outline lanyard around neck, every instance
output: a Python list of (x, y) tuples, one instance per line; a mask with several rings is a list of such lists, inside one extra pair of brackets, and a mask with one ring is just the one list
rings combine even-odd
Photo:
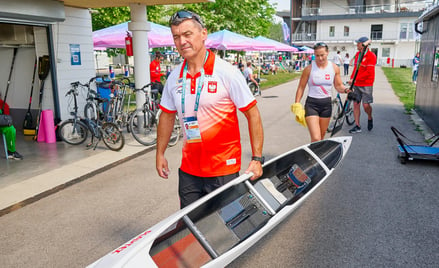
[[(205, 73), (204, 70), (204, 64), (206, 63), (209, 53), (207, 50), (206, 53), (204, 61), (203, 66), (200, 71), (201, 75), (197, 86), (196, 98), (194, 110), (196, 112), (198, 111), (199, 103), (200, 98), (202, 89), (204, 82)], [(182, 111), (183, 116), (185, 112), (185, 98), (186, 84), (188, 68), (187, 65), (189, 64), (185, 63), (183, 74), (182, 91), (181, 105)]]

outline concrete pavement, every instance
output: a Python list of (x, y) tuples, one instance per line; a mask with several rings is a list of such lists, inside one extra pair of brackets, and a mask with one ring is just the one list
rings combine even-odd
[[(83, 180), (118, 164), (155, 149), (154, 147), (146, 148), (130, 138), (127, 133), (127, 143), (123, 149), (119, 152), (110, 151), (104, 148), (95, 152), (91, 152), (66, 162), (61, 162), (54, 166), (47, 162), (45, 157), (40, 157), (29, 160), (25, 160), (21, 163), (10, 162), (5, 164), (2, 161), (0, 164), (10, 169), (11, 174), (7, 174), (0, 178), (3, 181), (12, 181), (9, 183), (0, 184), (0, 216), (60, 190), (70, 185)], [(396, 98), (381, 69), (377, 66), (376, 79), (374, 90), (375, 105), (386, 105), (395, 107), (395, 112), (402, 114), (404, 113), (401, 103)], [(58, 155), (74, 155), (74, 150), (80, 151), (84, 151), (84, 147), (73, 146), (69, 146), (64, 150), (57, 147), (58, 153), (53, 161), (58, 161)], [(432, 132), (416, 114), (412, 116), (412, 120), (423, 128), (425, 136), (430, 137)], [(44, 169), (37, 171), (28, 170), (28, 174), (23, 175), (19, 173), (29, 165), (25, 161), (30, 161)], [(276, 151), (283, 145), (275, 142), (272, 144), (266, 142), (264, 150), (270, 159), (270, 150)], [(286, 83), (283, 87), (288, 87), (291, 92), (291, 100), (293, 100), (297, 81)], [(354, 136), (367, 134), (366, 125), (366, 116), (363, 111), (361, 119), (363, 127), (363, 132)], [(270, 140), (276, 141), (282, 137), (282, 131), (280, 131), (278, 137), (270, 137)], [(339, 134), (348, 135), (348, 128), (345, 123), (344, 129)], [(263, 113), (264, 107), (264, 101), (259, 101), (260, 109)], [(306, 134), (307, 130), (303, 128), (298, 128), (302, 134)], [(9, 166), (15, 165), (19, 167), (15, 170)], [(269, 99), (270, 97), (263, 93), (263, 98)], [(35, 149), (42, 150), (47, 150), (40, 146)], [(400, 122), (396, 121), (392, 124), (398, 126)], [(380, 127), (379, 121), (376, 121), (376, 127)], [(370, 133), (373, 135), (378, 131), (374, 130)], [(302, 141), (298, 141), (298, 144), (305, 143)], [(264, 122), (268, 125), (272, 122)], [(283, 116), (283, 112), (278, 115)], [(277, 122), (275, 118), (273, 122)]]
[[(396, 142), (389, 128), (392, 124), (413, 140), (422, 140), (421, 136), (402, 107), (378, 68), (374, 112), (375, 126), (373, 130), (353, 135), (353, 142), (347, 156), (326, 182), (314, 192), (292, 215), (228, 267), (437, 267), (439, 262), (438, 228), (439, 224), (438, 204), (437, 163), (411, 162), (402, 166), (397, 159)], [(159, 179), (155, 172), (154, 153), (147, 153), (105, 171), (16, 211), (1, 217), (0, 249), (4, 254), (0, 255), (0, 262), (5, 267), (84, 267), (165, 218), (178, 209), (177, 184), (177, 171), (181, 156), (181, 142), (175, 147), (168, 149), (167, 157), (171, 167), (171, 177), (167, 180)], [(310, 141), (308, 131), (294, 121), (289, 108), (297, 87), (297, 80), (264, 91), (262, 98), (258, 97), (265, 133), (264, 154), (268, 159)], [(243, 115), (239, 113), (242, 123), (243, 169), (245, 169), (251, 155), (246, 124)], [(349, 127), (345, 126), (338, 135), (348, 135)], [(95, 153), (99, 154), (108, 152), (104, 149)], [(367, 123), (363, 114), (361, 122)]]

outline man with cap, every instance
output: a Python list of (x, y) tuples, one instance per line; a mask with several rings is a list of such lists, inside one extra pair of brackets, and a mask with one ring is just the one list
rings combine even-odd
[(160, 62), (161, 58), (163, 57), (160, 51), (156, 51), (155, 54), (155, 58), (150, 64), (150, 79), (152, 84), (153, 82), (152, 88), (155, 88), (159, 90), (160, 94), (162, 93), (163, 87), (163, 86), (160, 79), (164, 74), (161, 73), (161, 69)]
[[(349, 83), (354, 82), (353, 88), (356, 95), (356, 101), (354, 101), (354, 116), (356, 125), (348, 132), (353, 133), (357, 133), (361, 132), (360, 119), (361, 110), (360, 109), (360, 103), (362, 102), (364, 110), (368, 116), (368, 131), (372, 130), (373, 126), (372, 110), (371, 103), (373, 103), (373, 85), (375, 78), (375, 66), (377, 62), (377, 58), (375, 54), (369, 50), (368, 46), (370, 43), (369, 37), (362, 37), (356, 40), (358, 52), (356, 53), (354, 61), (354, 68)], [(364, 51), (364, 55), (360, 63), (358, 63), (359, 56), (361, 51)], [(355, 81), (352, 81), (357, 68), (358, 68), (358, 72)]]

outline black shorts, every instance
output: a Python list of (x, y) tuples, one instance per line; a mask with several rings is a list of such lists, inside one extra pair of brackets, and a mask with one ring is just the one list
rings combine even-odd
[(195, 176), (182, 171), (183, 170), (179, 169), (179, 184), (178, 189), (180, 200), (180, 207), (183, 208), (194, 202), (203, 196), (211, 192), (221, 186), (225, 184), (238, 177), (239, 173), (232, 174), (223, 176), (211, 177), (207, 177), (209, 178)]
[(318, 99), (320, 98), (307, 97), (305, 104), (305, 116), (318, 116), (323, 118), (327, 118), (331, 117), (332, 110), (331, 99), (330, 97), (326, 98)]

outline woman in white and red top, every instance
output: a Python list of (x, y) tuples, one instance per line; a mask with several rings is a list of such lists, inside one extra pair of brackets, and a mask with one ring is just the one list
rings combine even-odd
[(305, 105), (305, 117), (311, 138), (311, 142), (319, 141), (323, 139), (328, 127), (332, 111), (331, 98), (333, 85), (339, 93), (347, 93), (348, 89), (343, 84), (340, 74), (340, 70), (338, 66), (328, 60), (328, 56), (329, 52), (328, 47), (325, 43), (317, 43), (314, 47), (315, 60), (310, 65), (305, 68), (301, 76), (297, 90), (295, 99), (295, 103), (300, 103), (304, 93), (307, 83), (309, 90)]

